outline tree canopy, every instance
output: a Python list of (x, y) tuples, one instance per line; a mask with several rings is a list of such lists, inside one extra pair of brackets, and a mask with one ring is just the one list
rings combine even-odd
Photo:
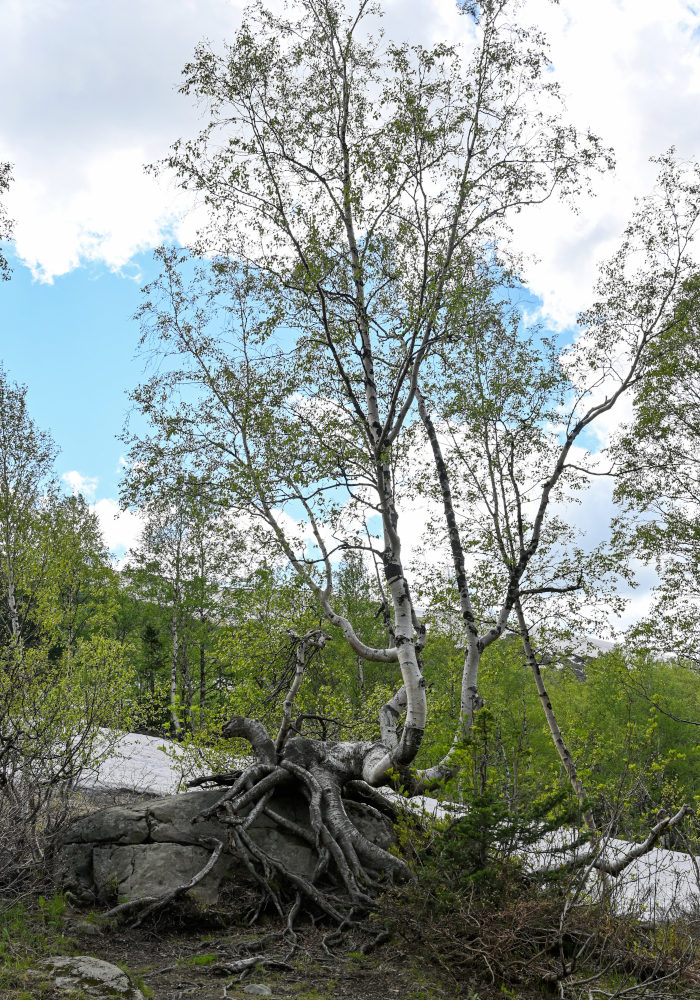
[[(431, 50), (388, 44), (376, 32), (377, 7), (363, 2), (351, 10), (326, 0), (298, 4), (288, 19), (252, 6), (234, 43), (220, 55), (204, 44), (186, 69), (183, 90), (197, 98), (206, 122), (198, 138), (177, 141), (166, 164), (186, 187), (202, 193), (211, 215), (192, 253), (161, 250), (162, 276), (150, 286), (141, 312), (145, 339), (152, 338), (170, 362), (133, 396), (153, 423), (155, 434), (133, 444), (134, 467), (176, 485), (195, 475), (214, 502), (249, 519), (259, 532), (259, 545), (282, 554), (316, 597), (321, 612), (363, 660), (398, 665), (397, 689), (380, 713), (381, 740), (366, 752), (362, 772), (371, 783), (384, 783), (396, 767), (414, 789), (449, 774), (450, 756), (417, 776), (407, 772), (419, 749), (428, 717), (422, 654), (426, 637), (415, 595), (423, 580), (407, 571), (401, 515), (419, 493), (436, 500), (434, 530), (425, 529), (423, 543), (446, 553), (442, 583), (463, 621), (465, 650), (457, 747), (479, 707), (478, 668), (485, 649), (511, 628), (521, 635), (557, 748), (576, 786), (576, 768), (556, 723), (539, 667), (535, 634), (547, 619), (573, 620), (595, 602), (596, 589), (621, 566), (613, 553), (585, 553), (556, 509), (575, 499), (592, 470), (584, 438), (591, 425), (642, 379), (651, 344), (673, 332), (692, 263), (687, 252), (698, 218), (697, 171), (663, 157), (656, 192), (640, 204), (616, 254), (601, 272), (597, 300), (582, 318), (577, 341), (568, 347), (526, 328), (510, 297), (521, 279), (508, 228), (512, 215), (555, 195), (568, 198), (584, 193), (592, 172), (610, 166), (610, 155), (592, 134), (581, 135), (563, 121), (560, 93), (548, 75), (545, 39), (510, 16), (519, 6), (493, 2), (463, 9), (476, 41), (470, 54), (442, 44)], [(354, 548), (381, 567), (381, 585), (390, 614), (386, 641), (370, 645), (335, 603), (333, 560)]]

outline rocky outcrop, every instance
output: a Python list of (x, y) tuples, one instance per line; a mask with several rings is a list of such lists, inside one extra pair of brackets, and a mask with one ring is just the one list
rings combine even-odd
[[(132, 900), (144, 897), (159, 896), (187, 882), (205, 866), (211, 852), (201, 847), (189, 845), (144, 843), (144, 844), (94, 846), (92, 853), (92, 877), (93, 889), (99, 897), (116, 896), (121, 900)], [(192, 895), (202, 903), (215, 904), (218, 899), (218, 885), (231, 868), (223, 854), (211, 873), (200, 883), (192, 889)]]
[[(214, 816), (203, 820), (197, 817), (221, 798), (226, 789), (218, 788), (152, 799), (137, 805), (110, 807), (79, 817), (66, 832), (60, 854), (60, 880), (63, 886), (85, 900), (105, 902), (134, 900), (145, 896), (160, 896), (187, 882), (203, 868), (211, 854), (211, 848), (202, 846), (200, 841), (213, 838), (226, 846), (215, 866), (192, 890), (192, 895), (201, 903), (212, 905), (218, 901), (223, 883), (247, 883), (251, 876), (230, 844), (227, 826)], [(264, 812), (255, 818), (248, 830), (250, 837), (261, 850), (299, 875), (310, 876), (318, 860), (312, 838), (306, 839), (293, 833)], [(345, 807), (352, 821), (365, 836), (380, 847), (387, 848), (393, 841), (392, 823), (374, 808), (363, 803), (348, 802)], [(275, 813), (302, 829), (309, 829), (308, 805), (303, 798), (279, 794), (269, 803)]]

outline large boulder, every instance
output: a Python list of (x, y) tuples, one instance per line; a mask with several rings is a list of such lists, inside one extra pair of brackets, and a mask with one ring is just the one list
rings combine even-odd
[[(187, 882), (205, 866), (211, 852), (201, 847), (171, 843), (163, 844), (100, 845), (94, 847), (92, 855), (93, 864), (92, 879), (97, 895), (102, 897), (113, 896), (121, 900), (131, 900), (144, 897), (159, 896)], [(230, 859), (222, 856), (209, 874), (193, 888), (192, 894), (200, 903), (213, 904), (217, 903), (219, 883), (230, 867)]]
[[(216, 904), (223, 881), (246, 884), (250, 879), (249, 873), (229, 843), (229, 828), (215, 816), (205, 819), (199, 818), (201, 813), (216, 803), (226, 791), (220, 788), (151, 799), (137, 805), (111, 807), (87, 814), (75, 820), (66, 833), (60, 853), (59, 877), (64, 887), (85, 900), (131, 900), (146, 896), (159, 896), (187, 882), (204, 867), (211, 853), (211, 848), (201, 843), (209, 838), (220, 840), (226, 847), (213, 869), (191, 892), (203, 904)], [(318, 859), (310, 843), (290, 832), (262, 812), (247, 831), (257, 847), (298, 875), (310, 876)], [(392, 823), (375, 810), (359, 803), (349, 802), (347, 808), (350, 819), (369, 840), (386, 849), (394, 840)], [(302, 797), (279, 794), (271, 802), (275, 812), (301, 826), (309, 826), (308, 804)]]
[(105, 842), (121, 844), (144, 843), (149, 837), (149, 829), (145, 809), (140, 807), (115, 806), (93, 812), (79, 818), (72, 823), (67, 839), (70, 843), (86, 843)]

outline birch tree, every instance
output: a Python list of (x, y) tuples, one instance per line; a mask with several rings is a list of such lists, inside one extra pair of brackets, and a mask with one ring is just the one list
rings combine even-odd
[[(204, 718), (209, 684), (207, 660), (213, 632), (228, 612), (222, 590), (235, 574), (240, 548), (240, 540), (192, 481), (180, 483), (170, 481), (165, 473), (156, 483), (144, 485), (140, 470), (136, 468), (123, 484), (124, 492), (139, 502), (146, 521), (137, 546), (130, 552), (127, 572), (134, 596), (157, 606), (165, 617), (164, 629), (170, 640), (168, 698), (170, 731), (175, 737), (201, 726)], [(151, 664), (151, 695), (154, 691), (154, 678)]]
[[(151, 600), (167, 613), (167, 629), (170, 639), (170, 651), (168, 697), (169, 722), (171, 735), (177, 737), (183, 730), (191, 725), (192, 687), (188, 666), (183, 656), (182, 644), (185, 625), (184, 592), (189, 562), (186, 514), (182, 504), (175, 503), (166, 506), (152, 505), (145, 509), (146, 522), (139, 541), (138, 549), (130, 554), (132, 562), (130, 573), (135, 589), (141, 600)], [(184, 698), (179, 697), (182, 688)]]
[(36, 589), (42, 579), (42, 562), (46, 554), (39, 537), (43, 532), (41, 513), (41, 498), (50, 488), (50, 481), (56, 448), (49, 434), (40, 430), (29, 416), (26, 399), (27, 387), (13, 383), (4, 370), (0, 367), (0, 557), (2, 561), (2, 623), (5, 643), (21, 646), (31, 626), (30, 614), (36, 599)]
[[(698, 167), (683, 168), (665, 155), (654, 192), (640, 201), (616, 255), (601, 270), (598, 301), (580, 317), (578, 338), (570, 349), (522, 328), (521, 320), (503, 303), (472, 301), (452, 319), (463, 331), (461, 338), (446, 339), (423, 368), (423, 387), (417, 391), (418, 406), (436, 474), (434, 492), (443, 507), (443, 536), (449, 545), (453, 581), (466, 634), (461, 706), (463, 728), (470, 729), (478, 704), (478, 667), (485, 649), (510, 629), (520, 636), (556, 750), (582, 807), (587, 797), (551, 705), (536, 648), (546, 652), (547, 624), (553, 642), (571, 630), (594, 631), (601, 614), (622, 610), (615, 586), (629, 576), (624, 550), (605, 543), (586, 552), (562, 513), (584, 498), (586, 485), (602, 470), (585, 435), (627, 391), (645, 395), (664, 391), (653, 363), (661, 351), (685, 372), (684, 361), (674, 352), (689, 314), (698, 311), (697, 284), (687, 282), (695, 269), (691, 248), (700, 210)], [(648, 414), (649, 425), (655, 435), (655, 416)], [(587, 823), (596, 826), (591, 812), (586, 813)]]
[[(251, 542), (285, 558), (316, 598), (320, 612), (358, 657), (383, 666), (395, 692), (379, 712), (377, 740), (340, 743), (308, 740), (283, 725), (275, 740), (257, 720), (235, 717), (224, 728), (225, 736), (248, 739), (257, 760), (225, 796), (233, 809), (264, 809), (274, 786), (297, 782), (308, 799), (315, 843), (326, 846), (319, 872), (332, 865), (354, 913), (367, 905), (367, 888), (381, 871), (404, 873), (403, 862), (369, 843), (350, 823), (342, 799), (350, 790), (376, 801), (371, 788), (392, 783), (417, 792), (453, 772), (451, 757), (421, 770), (413, 767), (425, 731), (428, 709), (422, 659), (425, 637), (406, 563), (402, 513), (418, 488), (438, 489), (466, 631), (462, 709), (455, 746), (474, 719), (480, 653), (515, 620), (525, 642), (529, 601), (579, 589), (569, 578), (576, 554), (555, 552), (561, 521), (548, 521), (550, 505), (569, 481), (575, 442), (640, 375), (646, 346), (665, 322), (684, 264), (649, 272), (624, 277), (631, 236), (600, 286), (604, 297), (585, 322), (577, 360), (566, 367), (555, 352), (524, 343), (511, 331), (518, 382), (487, 405), (487, 383), (479, 379), (479, 351), (487, 357), (503, 334), (501, 289), (517, 283), (517, 260), (509, 240), (511, 216), (554, 196), (571, 197), (584, 192), (591, 172), (611, 165), (598, 140), (566, 125), (541, 34), (518, 24), (519, 3), (490, 2), (462, 7), (471, 52), (440, 44), (433, 49), (387, 44), (370, 30), (378, 8), (364, 1), (345, 11), (335, 0), (302, 0), (287, 21), (256, 5), (247, 12), (235, 42), (219, 55), (203, 44), (186, 70), (183, 91), (198, 98), (206, 123), (198, 138), (177, 142), (165, 166), (205, 200), (210, 219), (190, 253), (165, 248), (158, 252), (163, 274), (147, 288), (143, 310), (144, 338), (163, 355), (159, 371), (133, 394), (155, 434), (132, 443), (133, 466), (152, 478), (166, 459), (202, 480), (221, 505), (249, 519)], [(389, 618), (387, 643), (373, 646), (337, 606), (332, 565), (348, 549), (369, 552), (379, 565)], [(469, 538), (462, 538), (456, 500), (469, 502), (469, 469), (456, 472), (460, 440), (447, 460), (438, 447), (443, 422), (454, 416), (478, 452), (477, 490), (486, 469), (486, 502), (507, 492), (489, 528), (472, 518)], [(500, 562), (498, 600), (484, 601), (480, 633), (465, 551), (487, 539), (485, 555)], [(309, 882), (293, 879), (298, 892), (342, 922), (351, 919)], [(687, 201), (688, 236), (696, 215), (690, 187), (680, 188)], [(518, 484), (522, 468), (534, 483), (525, 503)], [(255, 861), (249, 841), (238, 835), (235, 843)], [(579, 360), (594, 381), (576, 382)], [(556, 417), (558, 430), (551, 436), (542, 425)], [(617, 345), (621, 335), (623, 362), (618, 376)], [(424, 463), (426, 442), (432, 448), (433, 466)], [(294, 688), (303, 680), (303, 649)]]

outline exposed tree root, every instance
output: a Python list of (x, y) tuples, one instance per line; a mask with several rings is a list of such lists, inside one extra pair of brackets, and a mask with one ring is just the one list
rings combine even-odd
[(343, 790), (343, 797), (352, 801), (356, 801), (366, 805), (370, 805), (380, 813), (396, 823), (398, 817), (398, 812), (391, 803), (382, 794), (362, 780), (353, 780), (345, 783)]
[[(286, 738), (294, 727), (285, 729), (284, 739), (273, 742), (261, 724), (250, 719), (234, 718), (224, 728), (225, 736), (248, 739), (256, 759), (242, 771), (206, 776), (190, 784), (221, 786), (221, 794), (194, 818), (193, 823), (215, 816), (228, 830), (228, 848), (240, 861), (258, 891), (245, 919), (252, 926), (264, 912), (273, 909), (285, 924), (283, 932), (265, 938), (260, 947), (246, 946), (247, 954), (232, 956), (230, 961), (219, 963), (213, 971), (242, 975), (258, 963), (279, 966), (288, 963), (298, 949), (297, 924), (302, 915), (331, 925), (321, 942), (327, 953), (348, 932), (358, 933), (365, 939), (359, 950), (366, 954), (390, 938), (385, 928), (367, 922), (382, 884), (411, 878), (406, 863), (365, 836), (351, 820), (346, 804), (360, 803), (366, 816), (377, 822), (397, 819), (394, 807), (362, 778), (364, 760), (378, 745), (307, 740), (300, 736)], [(146, 897), (118, 905), (104, 915), (109, 918), (139, 912), (134, 926), (198, 885), (212, 870), (225, 847), (219, 840), (201, 839), (200, 843), (213, 851), (205, 866), (193, 878), (159, 897)], [(643, 842), (613, 860), (602, 855), (597, 840), (592, 851), (574, 862), (614, 876), (655, 845), (664, 831), (678, 826), (689, 810), (685, 806), (674, 816), (661, 819)], [(255, 832), (263, 816), (310, 849), (315, 860), (313, 870), (299, 870), (263, 849)], [(305, 803), (302, 817), (287, 815), (282, 805), (286, 797)], [(267, 951), (268, 946), (287, 949), (283, 956)]]
[[(283, 961), (288, 961), (297, 948), (296, 923), (304, 913), (314, 921), (321, 918), (333, 925), (322, 941), (327, 951), (348, 931), (359, 931), (369, 937), (368, 951), (387, 939), (384, 931), (365, 922), (382, 883), (410, 878), (406, 863), (368, 839), (351, 821), (345, 802), (360, 803), (366, 815), (378, 821), (397, 818), (392, 805), (362, 779), (362, 760), (371, 745), (314, 741), (299, 736), (287, 738), (294, 729), (288, 726), (274, 743), (259, 722), (236, 717), (224, 726), (225, 736), (246, 738), (252, 746), (256, 760), (240, 773), (208, 776), (197, 780), (196, 784), (220, 784), (226, 788), (218, 799), (195, 817), (194, 823), (215, 816), (229, 828), (229, 849), (238, 857), (258, 888), (257, 901), (246, 917), (252, 925), (265, 910), (272, 908), (287, 922), (283, 937), (290, 950)], [(253, 824), (263, 815), (312, 849), (316, 860), (313, 872), (296, 870), (284, 861), (266, 852), (255, 839)], [(276, 794), (298, 798), (306, 804), (304, 821), (284, 815), (273, 799)], [(218, 966), (219, 971), (243, 971), (257, 962), (245, 957)], [(271, 963), (281, 959), (269, 957)]]
[[(317, 741), (297, 735), (290, 721), (294, 698), (289, 698), (283, 723), (276, 740), (271, 739), (261, 722), (241, 717), (232, 718), (222, 729), (225, 737), (247, 739), (256, 759), (241, 771), (209, 775), (190, 781), (190, 787), (221, 786), (221, 794), (194, 818), (193, 824), (215, 817), (228, 828), (228, 850), (237, 857), (257, 888), (256, 901), (246, 915), (247, 923), (254, 924), (263, 912), (273, 909), (286, 924), (274, 947), (282, 943), (288, 950), (283, 958), (261, 951), (251, 955), (234, 956), (216, 967), (217, 971), (242, 974), (259, 962), (278, 965), (289, 961), (297, 949), (297, 921), (303, 916), (332, 925), (321, 942), (327, 953), (348, 931), (358, 932), (367, 939), (365, 950), (370, 951), (389, 937), (384, 930), (366, 921), (382, 884), (411, 878), (406, 863), (371, 840), (352, 822), (345, 803), (360, 804), (366, 817), (380, 826), (387, 819), (396, 820), (396, 810), (364, 780), (366, 759), (380, 757), (387, 751), (383, 744)], [(312, 850), (313, 870), (300, 869), (263, 849), (255, 832), (264, 816), (276, 826)], [(224, 845), (203, 839), (199, 842), (214, 847), (209, 861), (191, 880), (159, 897), (146, 897), (116, 906), (104, 916), (113, 917), (140, 911), (136, 923), (194, 888), (215, 866)], [(302, 816), (287, 813), (282, 804), (285, 798), (303, 803)], [(294, 677), (298, 682), (303, 664), (301, 658)], [(308, 643), (322, 641), (314, 634)]]

